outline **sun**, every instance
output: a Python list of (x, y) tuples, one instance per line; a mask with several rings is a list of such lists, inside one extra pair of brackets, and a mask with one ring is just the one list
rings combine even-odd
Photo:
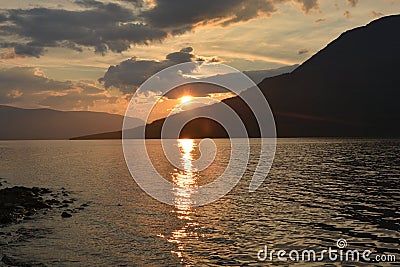
[(192, 98), (192, 96), (188, 95), (184, 95), (186, 96), (183, 96), (180, 98), (181, 104), (187, 104), (191, 102)]

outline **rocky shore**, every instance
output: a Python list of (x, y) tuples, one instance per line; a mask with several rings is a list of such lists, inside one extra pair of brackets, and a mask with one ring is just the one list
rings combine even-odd
[(45, 188), (40, 188), (36, 187), (30, 188), (19, 186), (15, 186), (15, 187), (0, 189), (0, 224), (16, 223), (22, 220), (27, 217), (34, 215), (38, 210), (44, 210), (52, 207), (44, 201), (42, 196), (51, 192)]
[(0, 180), (0, 226), (14, 223), (18, 223), (26, 219), (32, 219), (32, 217), (39, 212), (45, 213), (50, 210), (55, 209), (60, 209), (60, 216), (64, 218), (68, 218), (72, 217), (72, 213), (76, 213), (88, 206), (88, 203), (84, 203), (80, 205), (76, 203), (77, 199), (73, 198), (69, 198), (69, 193), (63, 188), (54, 192), (47, 188), (32, 187), (32, 188), (21, 186), (11, 186), (4, 180)]
[[(7, 247), (7, 245), (45, 234), (52, 234), (46, 232), (45, 229), (28, 229), (24, 227), (24, 220), (33, 220), (40, 216), (59, 216), (67, 220), (75, 214), (89, 206), (89, 203), (81, 203), (75, 198), (70, 197), (71, 192), (69, 192), (64, 188), (57, 190), (51, 190), (47, 188), (17, 186), (13, 186), (3, 179), (0, 178), (0, 252), (2, 247)], [(0, 266), (44, 266), (39, 264), (29, 264), (21, 262), (11, 256), (0, 253), (0, 261)], [(7, 230), (8, 226), (21, 224), (16, 230)]]

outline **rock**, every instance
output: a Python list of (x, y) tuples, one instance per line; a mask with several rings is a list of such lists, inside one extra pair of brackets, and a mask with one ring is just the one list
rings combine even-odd
[(14, 266), (18, 265), (17, 264), (17, 262), (15, 261), (16, 260), (6, 255), (2, 255), (4, 256), (2, 257), (1, 262), (2, 262), (7, 265)]
[(0, 224), (7, 224), (20, 221), (24, 216), (31, 216), (35, 214), (37, 210), (44, 209), (48, 209), (52, 207), (44, 202), (39, 195), (41, 190), (40, 188), (30, 188), (19, 186), (15, 186), (15, 187), (0, 189)]
[(64, 211), (63, 213), (62, 211), (61, 217), (65, 218), (69, 218), (73, 216), (69, 213)]
[(31, 216), (35, 215), (36, 212), (32, 210), (33, 211), (29, 211), (25, 213), (25, 216)]
[(43, 194), (48, 194), (52, 192), (50, 189), (46, 188), (40, 188), (40, 193)]
[[(33, 266), (32, 264), (25, 263), (18, 261), (15, 259), (6, 255), (3, 255), (3, 256), (0, 263), (1, 265), (1, 262), (7, 266), (13, 266), (26, 267)], [(34, 266), (45, 266), (42, 264), (35, 264)]]
[(59, 205), (60, 203), (60, 201), (53, 198), (54, 199), (49, 199), (45, 201), (47, 204), (52, 205)]
[(52, 208), (58, 208), (62, 209), (61, 218), (71, 218), (75, 212), (76, 213), (84, 207), (88, 206), (88, 202), (77, 207), (73, 204), (78, 200), (75, 198), (65, 198), (70, 192), (64, 189), (52, 192), (51, 190), (45, 188), (35, 187), (29, 188), (21, 186), (12, 187), (0, 189), (0, 227), (4, 224), (18, 223), (24, 220), (34, 220), (36, 214), (46, 214), (46, 212)]

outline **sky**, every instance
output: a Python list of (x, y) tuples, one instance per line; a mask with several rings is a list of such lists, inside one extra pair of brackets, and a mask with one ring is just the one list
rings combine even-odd
[[(2, 0), (0, 6), (0, 104), (29, 108), (49, 108), (63, 110), (89, 110), (123, 114), (132, 96), (136, 91), (142, 102), (150, 101), (158, 92), (141, 92), (137, 90), (146, 79), (160, 70), (175, 64), (200, 60), (217, 64), (223, 63), (242, 71), (265, 70), (302, 63), (345, 31), (366, 24), (379, 17), (400, 13), (400, 0), (221, 0), (115, 0), (111, 1), (89, 0), (58, 0), (28, 1)], [(201, 96), (202, 103), (214, 103), (222, 98), (214, 94)], [(163, 98), (170, 104), (163, 103), (164, 111), (183, 103), (176, 99)]]

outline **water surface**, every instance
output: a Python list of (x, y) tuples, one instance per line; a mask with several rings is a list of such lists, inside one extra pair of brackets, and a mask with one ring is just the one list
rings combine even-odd
[[(251, 142), (253, 154), (245, 176), (229, 194), (218, 201), (203, 207), (189, 207), (190, 195), (177, 191), (175, 205), (171, 206), (160, 203), (145, 194), (130, 176), (123, 157), (120, 141), (0, 141), (0, 176), (15, 185), (48, 187), (57, 190), (62, 187), (80, 201), (90, 203), (89, 207), (68, 219), (61, 219), (59, 209), (25, 222), (0, 229), (3, 233), (9, 231), (31, 233), (30, 237), (15, 239), (7, 245), (0, 245), (0, 252), (28, 263), (40, 263), (50, 266), (113, 266), (117, 265), (136, 266), (215, 266), (219, 265), (232, 266), (289, 265), (278, 261), (262, 263), (257, 260), (257, 252), (266, 245), (271, 249), (313, 249), (320, 251), (330, 246), (334, 247), (338, 238), (346, 238), (350, 248), (369, 249), (376, 253), (394, 254), (399, 255), (400, 221), (400, 140), (306, 139), (279, 139), (275, 160), (269, 175), (261, 187), (254, 193), (249, 193), (248, 188), (252, 173), (257, 163), (257, 153), (260, 143), (254, 138)], [(230, 151), (230, 140), (216, 140), (218, 152), (215, 161), (206, 171), (200, 172), (193, 168), (192, 161), (198, 158), (198, 140), (176, 141), (182, 152), (182, 170), (172, 167), (162, 156), (159, 141), (149, 140), (149, 152), (158, 171), (167, 179), (179, 185), (194, 186), (208, 183), (220, 175), (229, 161)], [(398, 263), (349, 263), (349, 265), (380, 266), (398, 266)], [(342, 263), (307, 263), (307, 266), (338, 265)]]

